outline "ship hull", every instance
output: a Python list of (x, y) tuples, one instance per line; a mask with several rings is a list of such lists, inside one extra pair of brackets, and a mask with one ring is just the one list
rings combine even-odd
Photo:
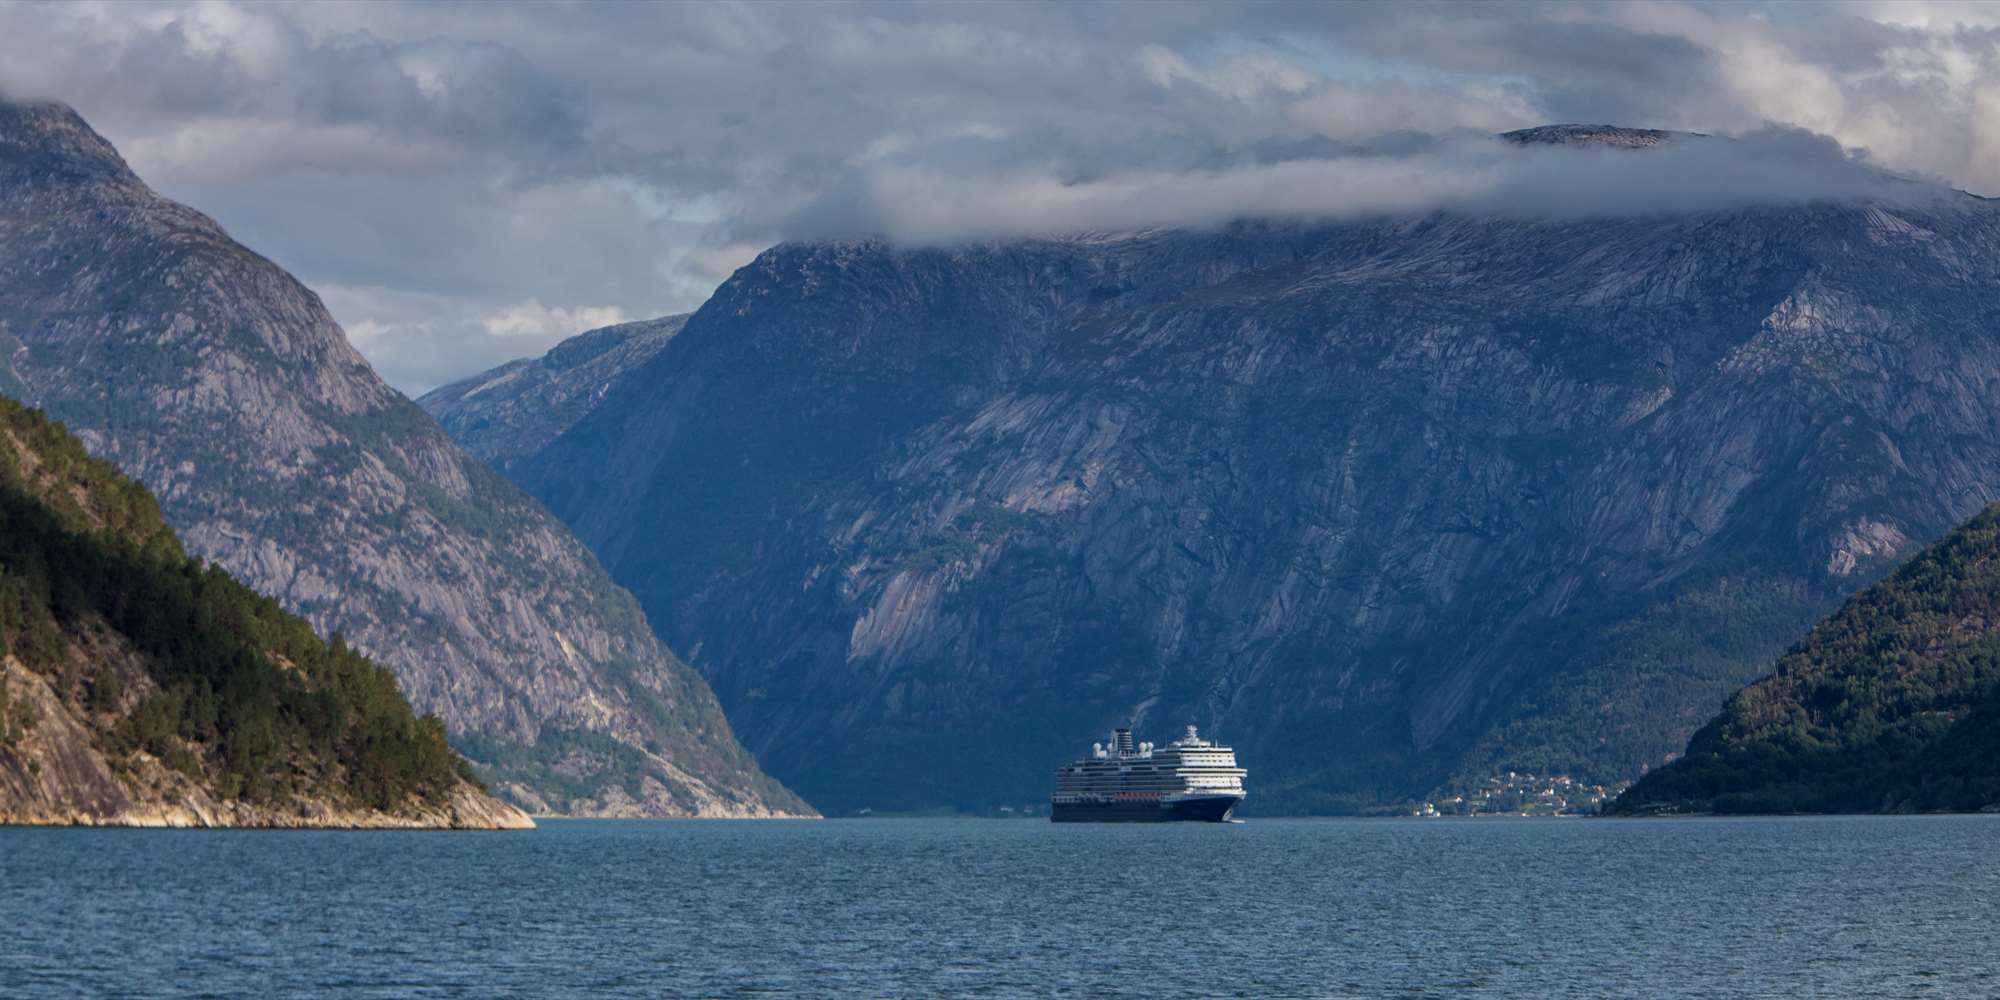
[(1052, 803), (1050, 819), (1054, 822), (1227, 822), (1242, 799), (1237, 796), (1202, 796), (1163, 803), (1147, 802)]

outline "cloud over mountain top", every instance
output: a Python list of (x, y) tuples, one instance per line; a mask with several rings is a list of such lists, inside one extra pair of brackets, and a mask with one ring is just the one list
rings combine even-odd
[[(689, 308), (756, 250), (776, 239), (856, 229), (920, 239), (1214, 221), (1241, 214), (1322, 215), (1445, 207), (1547, 212), (1659, 210), (1874, 191), (1870, 166), (2000, 193), (2000, 12), (1977, 5), (1428, 4), (1366, 5), (480, 5), (371, 3), (274, 6), (203, 2), (0, 6), (0, 88), (72, 102), (159, 188), (198, 206), (319, 288), (392, 382), (412, 390), (545, 346), (553, 337), (494, 317), (664, 314)], [(1654, 151), (1657, 160), (1620, 160), (1606, 150), (1506, 152), (1482, 136), (1509, 129), (1574, 120), (1741, 135), (1737, 144)]]
[(1066, 179), (1047, 167), (996, 171), (942, 170), (921, 162), (874, 165), (773, 228), (792, 236), (839, 237), (862, 233), (923, 244), (1072, 232), (1215, 225), (1241, 219), (1339, 220), (1442, 211), (1567, 219), (1701, 211), (1860, 198), (1901, 201), (1941, 197), (1948, 189), (1934, 181), (1896, 176), (1860, 161), (1826, 137), (1769, 127), (1736, 139), (1703, 139), (1641, 150), (1604, 146), (1519, 146), (1482, 135), (1439, 139), (1406, 135), (1392, 152), (1366, 150), (1206, 169), (1117, 171), (1085, 179)]

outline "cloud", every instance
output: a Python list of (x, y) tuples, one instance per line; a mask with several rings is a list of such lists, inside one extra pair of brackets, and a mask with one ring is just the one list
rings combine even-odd
[[(0, 90), (69, 100), (161, 191), (199, 207), (323, 292), (357, 344), (395, 385), (412, 390), (540, 347), (558, 325), (690, 310), (755, 249), (790, 236), (889, 232), (914, 238), (1205, 223), (1243, 214), (1334, 216), (1447, 208), (1546, 213), (1662, 211), (1873, 190), (1871, 166), (2000, 194), (2000, 19), (1994, 8), (1960, 4), (1726, 5), (1669, 2), (1307, 5), (777, 3), (683, 5), (378, 3), (84, 2), (0, 5)], [(1467, 134), (1559, 121), (1603, 122), (1739, 135), (1736, 142), (1635, 157), (1600, 151), (1506, 150)], [(484, 321), (527, 308), (535, 333)]]
[[(343, 319), (349, 340), (381, 370), (396, 372), (398, 388), (414, 396), (466, 375), (521, 357), (538, 355), (580, 331), (616, 324), (634, 318), (616, 305), (549, 306), (534, 298), (493, 309), (477, 298), (388, 291), (377, 287), (328, 285), (319, 290), (330, 309)], [(660, 314), (650, 309), (645, 316)]]
[(628, 319), (617, 306), (587, 306), (570, 309), (546, 307), (536, 298), (504, 308), (480, 319), (478, 324), (489, 336), (511, 338), (561, 338), (580, 331), (618, 324)]
[(1363, 84), (1327, 84), (1289, 106), (1288, 115), (1314, 134), (1344, 140), (1367, 139), (1412, 127), (1411, 122), (1424, 121), (1429, 128), (1474, 130), (1496, 133), (1545, 123), (1525, 96), (1499, 84), (1465, 83), (1450, 85), (1416, 86), (1400, 79)]
[(1043, 168), (986, 173), (938, 170), (922, 164), (893, 164), (871, 169), (777, 228), (799, 236), (829, 237), (870, 234), (921, 244), (1052, 234), (1209, 226), (1245, 219), (1341, 220), (1444, 211), (1543, 218), (1619, 217), (1864, 198), (1903, 201), (1941, 198), (1948, 189), (1932, 180), (1890, 174), (1858, 160), (1829, 139), (1798, 130), (1769, 128), (1736, 139), (1692, 137), (1647, 150), (1553, 145), (1524, 146), (1488, 137), (1402, 136), (1393, 153), (1300, 158), (1206, 170), (1139, 170), (1071, 181)]
[(1201, 87), (1217, 95), (1238, 101), (1252, 101), (1270, 94), (1302, 94), (1311, 90), (1317, 81), (1312, 74), (1279, 57), (1264, 53), (1237, 55), (1206, 65), (1195, 64), (1176, 52), (1159, 45), (1147, 45), (1136, 51), (1135, 60), (1145, 77), (1159, 87), (1169, 89), (1185, 84)]

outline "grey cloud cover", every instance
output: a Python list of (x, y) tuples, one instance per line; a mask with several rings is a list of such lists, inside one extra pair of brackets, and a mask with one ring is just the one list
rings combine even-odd
[(1442, 211), (1558, 218), (1620, 216), (1860, 198), (1899, 202), (1943, 196), (1948, 189), (1932, 180), (1894, 175), (1856, 160), (1828, 137), (1771, 126), (1735, 139), (1693, 137), (1639, 154), (1625, 148), (1520, 147), (1485, 136), (1442, 141), (1406, 136), (1393, 153), (1358, 152), (1249, 163), (1216, 169), (1140, 170), (1072, 180), (1044, 171), (941, 170), (928, 162), (877, 168), (775, 227), (788, 235), (827, 238), (873, 232), (904, 242), (935, 243), (1059, 233), (1209, 226), (1246, 218), (1333, 220)]
[[(162, 191), (196, 205), (323, 292), (355, 341), (393, 383), (410, 392), (543, 348), (584, 326), (689, 309), (756, 250), (787, 236), (884, 234), (926, 240), (1212, 222), (1247, 214), (1339, 216), (1436, 208), (1544, 213), (1664, 210), (1865, 193), (1911, 196), (1925, 185), (1885, 184), (1868, 166), (2000, 194), (2000, 8), (1977, 4), (1719, 5), (1676, 3), (1446, 5), (486, 4), (330, 3), (291, 6), (199, 3), (0, 4), (0, 87), (72, 102)], [(1561, 120), (1736, 134), (1737, 141), (1683, 144), (1658, 156), (1501, 148), (1483, 135)]]

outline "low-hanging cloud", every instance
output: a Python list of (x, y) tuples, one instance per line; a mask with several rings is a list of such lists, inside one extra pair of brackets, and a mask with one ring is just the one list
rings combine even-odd
[(923, 162), (874, 164), (773, 227), (793, 238), (838, 238), (860, 234), (919, 244), (1071, 233), (1209, 226), (1247, 219), (1320, 221), (1449, 212), (1536, 218), (1571, 219), (1728, 210), (1754, 206), (1862, 199), (1904, 202), (1944, 197), (1948, 190), (1937, 181), (1891, 174), (1844, 151), (1833, 140), (1794, 129), (1767, 128), (1733, 139), (1689, 135), (1651, 148), (1516, 143), (1490, 136), (1398, 137), (1388, 152), (1367, 150), (1207, 169), (1125, 171), (1071, 181), (1048, 169), (1017, 168), (995, 173), (939, 168)]

